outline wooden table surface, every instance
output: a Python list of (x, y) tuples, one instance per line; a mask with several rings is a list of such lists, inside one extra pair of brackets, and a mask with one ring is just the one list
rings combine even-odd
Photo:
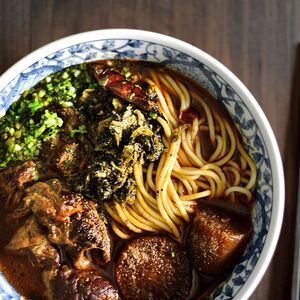
[(199, 0), (139, 0), (133, 1), (112, 0), (100, 1), (90, 0), (58, 1), (44, 0), (0, 0), (0, 74), (22, 57), (33, 50), (51, 41), (71, 34), (94, 29), (113, 28), (134, 28), (154, 31), (173, 36), (193, 44), (218, 59), (238, 76), (250, 90), (262, 107), (272, 126), (280, 148), (284, 165), (286, 180), (286, 205), (284, 221), (279, 243), (271, 264), (251, 299), (290, 299), (293, 250), (293, 240), (295, 220), (295, 211), (299, 156), (299, 131), (300, 123), (297, 119), (299, 113), (300, 53), (297, 49), (297, 44), (300, 40), (300, 0), (209, 0), (205, 1)]

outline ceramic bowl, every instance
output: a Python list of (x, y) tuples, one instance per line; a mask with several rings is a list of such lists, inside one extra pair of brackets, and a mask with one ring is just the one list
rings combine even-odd
[[(257, 166), (258, 172), (258, 178), (253, 213), (254, 234), (246, 250), (241, 258), (225, 281), (215, 289), (210, 298), (215, 299), (247, 299), (256, 287), (261, 279), (269, 264), (277, 243), (282, 222), (284, 206), (284, 182), (282, 165), (279, 150), (272, 130), (262, 110), (252, 95), (238, 78), (219, 62), (204, 52), (191, 45), (177, 39), (156, 33), (137, 30), (119, 29), (111, 29), (86, 32), (64, 38), (49, 44), (33, 52), (15, 64), (0, 77), (0, 116), (3, 116), (13, 101), (17, 100), (20, 94), (26, 89), (30, 88), (47, 75), (72, 65), (88, 61), (111, 58), (122, 59), (127, 58), (158, 62), (175, 69), (191, 77), (207, 89), (220, 101), (224, 104), (241, 133), (246, 144)], [(21, 298), (1, 273), (0, 276), (0, 299), (17, 299)]]

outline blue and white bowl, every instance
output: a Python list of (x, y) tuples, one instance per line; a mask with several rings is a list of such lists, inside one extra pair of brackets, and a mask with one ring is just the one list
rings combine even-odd
[[(182, 41), (160, 34), (138, 30), (118, 29), (111, 29), (82, 33), (64, 38), (49, 44), (33, 52), (15, 64), (0, 77), (0, 116), (3, 116), (13, 101), (16, 101), (24, 90), (30, 88), (47, 75), (72, 65), (93, 60), (115, 58), (123, 59), (130, 58), (161, 63), (177, 70), (191, 77), (211, 92), (220, 101), (224, 104), (240, 131), (257, 166), (258, 172), (258, 179), (253, 214), (254, 234), (248, 246), (240, 260), (226, 280), (211, 295), (210, 299), (247, 299), (259, 283), (270, 262), (278, 240), (282, 222), (284, 206), (284, 180), (282, 165), (279, 150), (272, 130), (263, 112), (255, 99), (241, 81), (219, 62), (204, 52)], [(0, 299), (20, 299), (21, 297), (0, 272)]]

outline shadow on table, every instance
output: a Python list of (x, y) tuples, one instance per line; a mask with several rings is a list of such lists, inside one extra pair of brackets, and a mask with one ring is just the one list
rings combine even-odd
[(274, 262), (271, 272), (271, 281), (269, 295), (271, 296), (267, 299), (291, 299), (293, 265), (294, 245), (295, 225), (298, 183), (300, 156), (300, 44), (298, 44), (296, 48), (295, 63), (293, 73), (291, 91), (291, 96), (289, 118), (289, 122), (287, 130), (284, 153), (282, 158), (284, 166), (286, 195), (285, 200), (285, 211), (281, 233), (277, 248), (273, 258)]

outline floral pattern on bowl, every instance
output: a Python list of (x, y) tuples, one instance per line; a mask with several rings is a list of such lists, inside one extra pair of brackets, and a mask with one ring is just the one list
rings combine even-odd
[[(216, 288), (209, 299), (231, 299), (236, 296), (252, 272), (259, 258), (266, 239), (270, 223), (272, 211), (273, 187), (272, 174), (269, 155), (263, 138), (259, 128), (254, 118), (237, 93), (226, 81), (205, 64), (182, 52), (159, 44), (141, 40), (125, 39), (106, 39), (76, 44), (53, 53), (39, 60), (24, 70), (12, 80), (0, 92), (0, 116), (3, 116), (13, 101), (16, 101), (21, 93), (34, 85), (44, 77), (71, 65), (94, 60), (111, 58), (122, 59), (129, 58), (157, 62), (177, 70), (189, 76), (206, 88), (220, 101), (225, 105), (241, 133), (258, 168), (258, 179), (253, 214), (254, 234), (245, 252), (232, 272), (224, 282)], [(0, 299), (6, 300), (11, 299), (22, 299), (7, 281), (4, 276), (0, 273)]]

